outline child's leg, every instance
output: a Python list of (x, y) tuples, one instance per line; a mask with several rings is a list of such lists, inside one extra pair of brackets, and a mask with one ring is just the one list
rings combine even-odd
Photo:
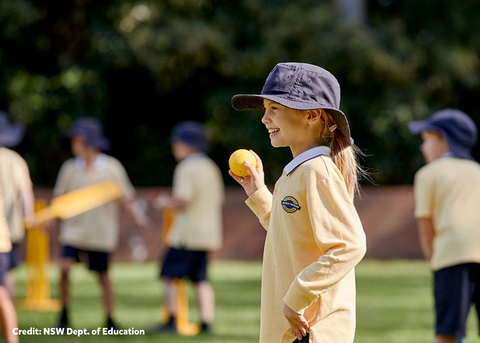
[(70, 271), (75, 262), (79, 262), (79, 252), (77, 248), (70, 246), (62, 246), (62, 253), (61, 257), (59, 261), (59, 265), (61, 274), (60, 279), (60, 299), (62, 303), (63, 309), (65, 314), (67, 305), (68, 307), (69, 297), (69, 277)]
[(98, 280), (101, 286), (102, 290), (103, 297), (104, 307), (107, 317), (107, 327), (114, 327), (115, 325), (111, 317), (114, 309), (114, 294), (111, 280), (108, 273), (109, 265), (109, 253), (106, 252), (88, 251), (88, 262), (90, 270), (96, 272), (98, 276)]
[(60, 286), (59, 284), (60, 292), (60, 298), (62, 306), (60, 317), (57, 327), (62, 328), (66, 328), (70, 326), (68, 314), (69, 292), (70, 287), (69, 278), (70, 271), (73, 265), (76, 261), (69, 257), (62, 257), (59, 262), (60, 268)]
[(458, 343), (458, 337), (442, 335), (436, 335), (435, 342), (436, 343)]
[(70, 271), (72, 267), (75, 262), (76, 261), (72, 259), (67, 257), (62, 257), (59, 262), (61, 275), (60, 278), (60, 299), (63, 307), (67, 307), (69, 300), (69, 277)]
[(0, 327), (2, 331), (2, 336), (6, 342), (11, 343), (15, 343), (19, 342), (18, 336), (13, 334), (13, 329), (18, 327), (17, 317), (15, 309), (12, 300), (8, 291), (6, 287), (0, 285)]
[(176, 317), (177, 311), (177, 291), (175, 285), (175, 279), (167, 277), (162, 277), (161, 279), (163, 284), (164, 290), (164, 296), (166, 305), (169, 313), (171, 317)]
[(103, 271), (105, 272), (99, 272), (98, 275), (99, 282), (102, 288), (103, 294), (104, 305), (105, 311), (108, 317), (112, 316), (114, 304), (114, 297), (112, 284), (107, 271)]
[(12, 299), (15, 299), (16, 289), (16, 284), (15, 277), (13, 273), (13, 270), (8, 270), (10, 271), (6, 272), (4, 277), (5, 281), (5, 285), (8, 290), (10, 295)]
[(209, 282), (205, 280), (195, 283), (197, 296), (202, 322), (202, 323), (206, 324), (210, 324), (214, 321), (215, 305), (215, 297), (213, 289)]

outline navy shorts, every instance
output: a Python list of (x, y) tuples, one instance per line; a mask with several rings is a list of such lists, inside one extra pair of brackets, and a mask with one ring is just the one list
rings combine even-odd
[(109, 262), (109, 253), (105, 252), (92, 251), (88, 250), (84, 250), (73, 247), (68, 245), (63, 247), (62, 257), (71, 258), (78, 262), (84, 262), (88, 263), (89, 270), (97, 272), (105, 272), (108, 270)]
[(10, 270), (15, 268), (16, 267), (20, 264), (19, 254), (18, 249), (19, 251), (18, 244), (12, 243), (12, 248), (10, 252), (9, 253), (10, 258), (9, 265), (8, 269)]
[(160, 277), (179, 278), (177, 279), (187, 278), (194, 282), (198, 282), (206, 280), (207, 260), (207, 252), (172, 248), (170, 248), (167, 252), (164, 258), (162, 267)]
[(478, 319), (480, 316), (480, 264), (474, 263), (469, 263), (450, 267), (439, 270), (434, 273), (434, 289), (436, 313), (436, 333), (439, 334), (457, 337), (465, 337), (466, 333), (466, 323), (471, 304), (475, 304)]
[(0, 253), (0, 286), (5, 286), (5, 282), (4, 277), (5, 274), (9, 269), (10, 262), (9, 261), (10, 259), (8, 251), (7, 253)]

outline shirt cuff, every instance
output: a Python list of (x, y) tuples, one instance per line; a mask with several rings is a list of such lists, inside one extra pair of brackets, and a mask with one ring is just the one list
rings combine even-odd
[(307, 293), (299, 286), (297, 278), (290, 287), (283, 299), (286, 305), (294, 311), (298, 313), (303, 314), (306, 309), (311, 305), (316, 298), (316, 296), (312, 294)]

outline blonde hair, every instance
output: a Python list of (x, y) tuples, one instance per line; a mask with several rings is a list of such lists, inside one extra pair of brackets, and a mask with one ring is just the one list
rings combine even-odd
[(359, 165), (358, 157), (362, 154), (358, 147), (351, 144), (350, 137), (345, 137), (336, 126), (335, 122), (330, 114), (323, 110), (320, 110), (324, 123), (324, 128), (320, 134), (321, 143), (330, 147), (332, 159), (335, 164), (340, 171), (344, 179), (347, 190), (352, 199), (354, 198), (355, 194), (358, 194), (360, 189), (359, 184), (359, 176), (362, 175), (366, 176), (367, 174), (365, 170)]

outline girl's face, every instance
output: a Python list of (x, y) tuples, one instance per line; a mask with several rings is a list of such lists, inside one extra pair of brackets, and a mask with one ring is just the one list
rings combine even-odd
[(441, 136), (437, 133), (432, 131), (424, 131), (421, 135), (423, 142), (420, 147), (420, 149), (425, 159), (426, 163), (429, 163), (441, 157), (445, 153), (449, 152), (448, 142)]
[(320, 145), (320, 134), (323, 121), (318, 113), (318, 118), (312, 118), (312, 114), (315, 117), (315, 112), (297, 110), (291, 109), (264, 98), (264, 104), (265, 112), (262, 118), (262, 122), (268, 130), (271, 143), (273, 147), (290, 147), (294, 158), (303, 152), (316, 146)]

